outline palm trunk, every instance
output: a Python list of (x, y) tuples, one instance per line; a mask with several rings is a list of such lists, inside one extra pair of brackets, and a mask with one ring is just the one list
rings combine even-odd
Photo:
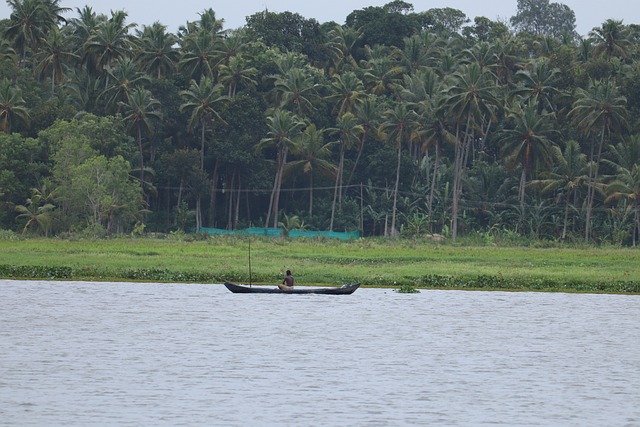
[(396, 229), (396, 221), (397, 203), (399, 187), (400, 170), (401, 162), (401, 157), (402, 151), (400, 143), (398, 147), (397, 161), (396, 180), (394, 192), (394, 198), (392, 214), (391, 232), (393, 237), (397, 236), (398, 233)]
[(593, 200), (595, 197), (595, 181), (597, 180), (599, 161), (604, 140), (606, 125), (603, 124), (601, 132), (601, 136), (599, 144), (598, 155), (594, 160), (594, 148), (592, 143), (591, 146), (591, 165), (595, 164), (595, 170), (593, 173), (591, 166), (589, 169), (588, 185), (587, 206), (585, 230), (585, 240), (587, 243), (590, 239), (590, 229), (591, 215), (593, 204)]
[(339, 164), (335, 185), (334, 191), (334, 195), (332, 205), (332, 210), (329, 231), (333, 231), (334, 220), (335, 218), (336, 205), (338, 197), (338, 192), (343, 190), (339, 190), (342, 172), (343, 167), (344, 151), (344, 144), (341, 144)]
[(215, 227), (216, 208), (217, 196), (217, 185), (220, 162), (218, 158), (215, 163), (214, 170), (212, 176), (210, 191), (210, 202), (209, 223), (211, 227)]
[(570, 192), (567, 192), (566, 196), (565, 197), (565, 206), (564, 219), (562, 236), (562, 240), (566, 239), (567, 228), (568, 224), (568, 216), (570, 201)]
[(526, 173), (526, 168), (524, 167), (523, 166), (519, 185), (519, 194), (521, 213), (521, 221), (525, 220), (524, 219), (525, 201), (525, 195)]
[(437, 177), (439, 162), (439, 148), (436, 144), (435, 151), (434, 169), (432, 173), (432, 181), (429, 198), (428, 207), (428, 213), (431, 218), (432, 212), (432, 207), (434, 196), (435, 190), (437, 183)]

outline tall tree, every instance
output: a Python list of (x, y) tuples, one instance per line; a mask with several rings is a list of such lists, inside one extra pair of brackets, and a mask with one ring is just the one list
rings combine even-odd
[(527, 176), (541, 168), (548, 168), (552, 162), (552, 148), (558, 135), (552, 115), (546, 112), (538, 113), (537, 103), (531, 102), (523, 107), (517, 105), (513, 108), (508, 117), (509, 125), (499, 134), (499, 139), (502, 144), (502, 153), (509, 168), (514, 169), (518, 164), (521, 168), (521, 175), (519, 187), (519, 199), (522, 215), (525, 211), (525, 188), (527, 181)]
[(342, 185), (343, 181), (345, 151), (351, 148), (359, 142), (361, 136), (364, 132), (364, 128), (359, 124), (355, 114), (348, 112), (337, 118), (336, 127), (328, 130), (338, 138), (337, 142), (340, 147), (339, 162), (336, 176), (334, 194), (330, 224), (330, 231), (333, 231), (333, 226), (335, 217), (336, 203), (341, 204), (344, 190)]
[[(132, 37), (129, 33), (129, 29), (134, 27), (135, 23), (126, 24), (127, 13), (123, 11), (112, 12), (112, 16), (107, 21), (101, 22), (96, 30), (87, 40), (85, 44), (85, 60), (89, 61), (88, 56), (92, 57), (90, 62), (95, 63), (96, 70), (101, 73), (107, 68), (113, 65), (115, 61), (128, 57), (131, 53), (132, 41)], [(105, 82), (105, 88), (108, 87), (109, 81), (108, 76)]]
[(179, 58), (179, 53), (175, 46), (178, 40), (176, 36), (166, 31), (166, 26), (156, 22), (150, 26), (144, 26), (142, 31), (138, 31), (137, 48), (137, 54), (136, 59), (141, 65), (146, 72), (158, 79), (164, 76), (169, 76), (176, 68)]
[(299, 143), (293, 147), (292, 153), (298, 159), (290, 162), (285, 167), (285, 174), (300, 173), (309, 177), (309, 217), (313, 217), (314, 181), (316, 174), (321, 174), (327, 177), (335, 177), (336, 173), (336, 166), (330, 161), (331, 151), (331, 147), (336, 143), (332, 142), (326, 143), (323, 129), (317, 129), (314, 124), (309, 124), (300, 136)]
[(221, 95), (222, 87), (220, 84), (215, 84), (211, 79), (204, 77), (199, 83), (195, 80), (191, 80), (190, 89), (179, 93), (185, 102), (180, 107), (180, 111), (190, 111), (191, 115), (188, 123), (188, 127), (192, 132), (199, 124), (201, 131), (201, 146), (200, 150), (201, 156), (201, 170), (204, 170), (205, 136), (207, 129), (210, 129), (215, 120), (222, 120), (218, 111), (218, 107), (221, 103), (226, 101), (228, 97)]
[(20, 88), (7, 79), (0, 80), (0, 130), (8, 134), (12, 132), (14, 124), (17, 122), (22, 124), (28, 126), (30, 119), (29, 111), (23, 98)]
[(455, 123), (455, 133), (456, 137), (454, 161), (454, 173), (452, 205), (452, 240), (456, 240), (459, 210), (459, 203), (462, 192), (463, 179), (470, 153), (476, 137), (486, 140), (490, 124), (496, 119), (496, 110), (499, 105), (496, 97), (495, 86), (487, 71), (481, 69), (476, 63), (463, 66), (449, 77), (444, 93), (443, 106)]
[(593, 57), (603, 56), (608, 60), (614, 57), (623, 58), (628, 57), (634, 45), (629, 38), (629, 32), (621, 21), (609, 19), (603, 23), (601, 27), (595, 27), (589, 34), (590, 40), (593, 44)]
[(554, 159), (554, 165), (553, 169), (542, 173), (540, 179), (531, 181), (531, 185), (539, 186), (543, 194), (552, 193), (556, 193), (564, 199), (564, 213), (563, 228), (561, 238), (566, 240), (571, 198), (577, 199), (578, 192), (584, 185), (587, 179), (586, 173), (587, 165), (586, 157), (581, 151), (578, 142), (574, 140), (570, 140), (566, 145), (565, 149), (561, 150), (559, 146), (552, 146), (552, 152)]
[(593, 138), (590, 139), (588, 190), (585, 232), (585, 240), (589, 242), (590, 236), (591, 215), (595, 196), (596, 183), (598, 179), (599, 167), (603, 148), (605, 144), (611, 142), (611, 133), (627, 128), (626, 98), (619, 93), (619, 87), (612, 81), (607, 80), (603, 81), (592, 81), (587, 90), (578, 89), (577, 98), (569, 115), (574, 126), (585, 136), (593, 136), (598, 138), (597, 149)]
[(268, 130), (267, 137), (262, 139), (256, 148), (258, 152), (262, 151), (269, 147), (275, 148), (276, 154), (276, 170), (269, 208), (265, 222), (265, 227), (268, 227), (271, 216), (273, 213), (273, 228), (277, 228), (278, 224), (279, 200), (282, 181), (285, 166), (287, 163), (287, 157), (290, 150), (298, 145), (297, 139), (306, 124), (296, 115), (288, 111), (278, 109), (271, 116), (267, 118)]
[(395, 181), (393, 208), (392, 215), (391, 232), (393, 236), (397, 235), (396, 222), (400, 175), (402, 154), (402, 150), (404, 145), (410, 146), (415, 132), (419, 126), (417, 114), (408, 107), (406, 103), (398, 102), (394, 108), (386, 110), (383, 114), (384, 118), (379, 127), (379, 133), (387, 137), (395, 146), (397, 154), (396, 174)]
[(48, 36), (43, 42), (42, 49), (36, 55), (37, 63), (36, 72), (42, 74), (48, 71), (51, 73), (51, 97), (55, 97), (55, 84), (63, 82), (65, 69), (79, 57), (72, 52), (68, 44), (65, 36), (65, 32), (60, 30), (56, 27), (50, 32)]
[(151, 92), (142, 88), (138, 88), (131, 93), (126, 102), (120, 102), (123, 109), (124, 119), (129, 123), (129, 127), (135, 130), (136, 139), (140, 158), (140, 183), (142, 187), (145, 183), (144, 176), (144, 154), (142, 140), (143, 132), (150, 136), (155, 128), (154, 120), (160, 121), (162, 117), (158, 109), (160, 102), (152, 97)]
[(550, 3), (549, 0), (517, 0), (517, 14), (510, 19), (511, 24), (517, 31), (521, 31), (536, 35), (549, 35), (559, 37), (563, 35), (575, 36), (576, 20), (574, 11), (564, 4), (558, 3)]

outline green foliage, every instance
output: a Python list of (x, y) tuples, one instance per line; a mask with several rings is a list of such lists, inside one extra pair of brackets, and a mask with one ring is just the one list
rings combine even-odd
[(420, 293), (420, 290), (416, 289), (415, 286), (408, 284), (404, 284), (399, 287), (399, 288), (394, 290), (395, 292), (400, 293)]
[[(402, 234), (412, 244), (432, 234), (490, 247), (504, 242), (540, 248), (583, 238), (601, 245), (638, 245), (640, 223), (634, 187), (638, 155), (626, 150), (620, 161), (619, 143), (636, 138), (640, 127), (638, 27), (602, 17), (603, 24), (578, 41), (575, 32), (575, 15), (568, 6), (547, 1), (518, 1), (513, 34), (504, 22), (476, 16), (471, 24), (463, 11), (447, 7), (420, 10), (403, 0), (355, 10), (346, 17), (346, 24), (324, 23), (289, 12), (262, 11), (249, 15), (245, 27), (228, 31), (211, 8), (172, 35), (162, 23), (129, 24), (125, 11), (97, 14), (89, 6), (73, 12), (45, 0), (10, 1), (11, 14), (0, 26), (0, 227), (16, 231), (91, 236), (155, 232), (204, 227), (238, 228), (261, 222), (276, 228), (279, 216), (297, 216), (313, 229), (361, 230), (367, 236)], [(56, 200), (38, 201), (31, 193), (49, 180), (59, 191)], [(139, 201), (133, 196), (135, 184), (123, 176), (126, 169), (137, 181)], [(101, 179), (91, 177), (89, 170), (100, 171)]]

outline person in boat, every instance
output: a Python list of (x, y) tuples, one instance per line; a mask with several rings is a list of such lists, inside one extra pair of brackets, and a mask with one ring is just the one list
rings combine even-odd
[(294, 286), (295, 282), (295, 280), (293, 276), (292, 275), (290, 270), (287, 270), (283, 281), (282, 284), (278, 285), (279, 288), (284, 291), (292, 290)]

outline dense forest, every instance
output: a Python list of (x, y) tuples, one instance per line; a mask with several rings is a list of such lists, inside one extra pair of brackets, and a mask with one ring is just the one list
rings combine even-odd
[(110, 16), (95, 13), (89, 6), (71, 12), (56, 0), (6, 0), (13, 12), (0, 23), (0, 230), (48, 236), (163, 233), (207, 227), (238, 229), (252, 226), (341, 231), (359, 230), (366, 236), (409, 236), (438, 234), (454, 240), (461, 236), (505, 233), (530, 238), (636, 246), (640, 230), (640, 26), (609, 19), (583, 37), (575, 33), (575, 14), (567, 6), (545, 0), (518, 0), (517, 14), (504, 23), (480, 17), (471, 20), (461, 11), (449, 8), (417, 11), (403, 0), (352, 11), (343, 23), (322, 23), (295, 13), (262, 11), (247, 16), (245, 26), (230, 31), (211, 8), (173, 34), (159, 21), (146, 26), (128, 22), (125, 11), (112, 11)]

